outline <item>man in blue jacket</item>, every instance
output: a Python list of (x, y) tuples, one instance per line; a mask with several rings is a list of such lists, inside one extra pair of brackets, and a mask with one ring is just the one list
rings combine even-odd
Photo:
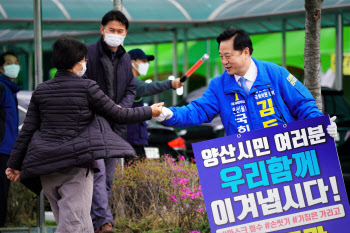
[(0, 55), (0, 227), (4, 226), (6, 218), (7, 206), (7, 200), (10, 182), (5, 175), (6, 165), (10, 155), (18, 134), (18, 126), (19, 122), (18, 113), (17, 93), (20, 89), (20, 86), (14, 83), (13, 81), (18, 75), (20, 68), (18, 60), (15, 54), (11, 52), (7, 52)]
[[(184, 84), (180, 82), (180, 77), (174, 80), (170, 80), (147, 83), (142, 81), (137, 77), (141, 76), (145, 76), (148, 70), (150, 61), (154, 60), (154, 55), (146, 55), (143, 50), (137, 48), (129, 51), (128, 54), (130, 55), (133, 74), (134, 74), (134, 79), (136, 86), (136, 97), (134, 101), (133, 107), (140, 107), (144, 105), (143, 98), (144, 97), (155, 95), (172, 88), (175, 89), (182, 87)], [(149, 138), (147, 130), (147, 125), (146, 121), (141, 123), (129, 124), (127, 127), (127, 141), (132, 145), (136, 152), (138, 158), (145, 158), (146, 156), (144, 147), (148, 144), (148, 140)]]
[[(231, 28), (226, 30), (217, 37), (217, 41), (219, 45), (219, 53), (222, 63), (225, 68), (225, 72), (211, 81), (208, 88), (200, 98), (192, 102), (186, 106), (180, 107), (163, 108), (162, 113), (156, 120), (163, 121), (165, 125), (182, 127), (199, 125), (203, 123), (211, 122), (216, 115), (220, 114), (221, 119), (224, 126), (226, 135), (242, 133), (262, 128), (265, 128), (303, 119), (313, 118), (323, 115), (316, 106), (316, 102), (306, 87), (284, 68), (273, 63), (269, 62), (261, 61), (251, 57), (253, 50), (251, 39), (244, 30)], [(331, 117), (332, 124), (328, 126), (327, 131), (334, 138), (337, 134), (336, 124), (334, 123), (335, 117)]]

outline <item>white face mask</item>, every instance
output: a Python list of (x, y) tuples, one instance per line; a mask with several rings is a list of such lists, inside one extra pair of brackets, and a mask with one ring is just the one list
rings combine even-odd
[(125, 38), (125, 36), (123, 36), (116, 34), (110, 34), (105, 32), (105, 35), (104, 40), (108, 46), (113, 47), (111, 48), (115, 48), (122, 44)]
[(84, 75), (87, 69), (86, 64), (86, 62), (80, 63), (81, 62), (77, 62), (82, 65), (83, 69), (82, 71), (77, 71), (74, 69), (72, 70), (76, 71), (78, 76), (81, 77)]
[(148, 62), (146, 63), (136, 63), (138, 64), (138, 68), (137, 69), (134, 63), (132, 63), (132, 64), (135, 69), (139, 72), (140, 76), (142, 76), (146, 75), (149, 67), (149, 63)]
[(10, 65), (3, 66), (4, 68), (4, 75), (5, 75), (10, 78), (17, 78), (18, 74), (20, 70), (20, 66), (16, 64), (14, 64)]

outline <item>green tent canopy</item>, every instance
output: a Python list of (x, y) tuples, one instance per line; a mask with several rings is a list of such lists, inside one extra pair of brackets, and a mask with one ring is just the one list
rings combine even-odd
[[(280, 65), (282, 64), (282, 37), (281, 33), (274, 33), (270, 34), (251, 35), (254, 50), (253, 57), (258, 59), (273, 62)], [(210, 51), (207, 52), (206, 41), (191, 41), (187, 42), (187, 49), (189, 68), (205, 53), (210, 53), (210, 59), (206, 62), (210, 62), (210, 77), (213, 78), (216, 68), (221, 74), (222, 68), (218, 52), (218, 43), (214, 40), (210, 40)], [(300, 69), (304, 69), (304, 55), (305, 31), (293, 31), (286, 33), (286, 62), (287, 66), (295, 67)], [(335, 53), (336, 39), (335, 28), (325, 28), (321, 30), (321, 38), (320, 47), (322, 72), (327, 71), (331, 66), (331, 55)], [(171, 72), (172, 70), (173, 45), (168, 43), (158, 45), (158, 64), (159, 66), (158, 73)], [(345, 54), (350, 54), (350, 27), (344, 27), (343, 32), (344, 39), (343, 44), (343, 49)], [(135, 48), (142, 48), (146, 54), (155, 54), (155, 45), (134, 45), (132, 46), (125, 46), (126, 50), (128, 51)], [(178, 43), (177, 47), (178, 63), (178, 71), (183, 72), (183, 54), (184, 48), (183, 43)], [(151, 62), (149, 71), (147, 76), (140, 78), (147, 79), (154, 77), (154, 62)], [(206, 75), (205, 63), (195, 72), (205, 77)]]

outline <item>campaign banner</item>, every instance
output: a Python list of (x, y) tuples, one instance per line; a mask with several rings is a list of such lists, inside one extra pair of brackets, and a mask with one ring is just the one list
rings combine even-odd
[(332, 232), (341, 233), (350, 231), (347, 227), (349, 220), (350, 210), (334, 139), (327, 134), (326, 129), (330, 122), (328, 115), (244, 133), (192, 144), (209, 221), (212, 233), (252, 233), (263, 232), (320, 233)]

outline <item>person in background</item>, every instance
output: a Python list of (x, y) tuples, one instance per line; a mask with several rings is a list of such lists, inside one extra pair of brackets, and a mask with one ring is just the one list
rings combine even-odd
[[(81, 78), (86, 71), (86, 58), (87, 52), (86, 45), (70, 37), (65, 36), (57, 40), (53, 45), (52, 63), (58, 70), (54, 78), (39, 85), (33, 93), (22, 129), (17, 139), (7, 164), (6, 174), (7, 178), (15, 182), (19, 179), (39, 195), (41, 186), (50, 203), (57, 225), (56, 233), (92, 233), (94, 230), (90, 213), (91, 209), (93, 182), (93, 174), (91, 170), (95, 167), (93, 163), (95, 159), (104, 158), (135, 156), (135, 152), (129, 144), (112, 131), (109, 124), (103, 117), (122, 124), (141, 122), (156, 116), (160, 114), (163, 103), (137, 108), (120, 108), (109, 98), (104, 94), (95, 81)], [(40, 188), (32, 187), (40, 179)]]
[(18, 59), (13, 52), (6, 52), (0, 55), (0, 227), (5, 226), (7, 207), (7, 201), (10, 183), (5, 174), (6, 166), (12, 149), (18, 135), (18, 128), (19, 120), (18, 111), (17, 94), (21, 88), (20, 86), (13, 82), (18, 76), (20, 69)]
[[(203, 123), (211, 122), (216, 115), (220, 114), (221, 119), (225, 129), (226, 135), (238, 134), (262, 128), (266, 128), (299, 120), (321, 116), (323, 115), (319, 110), (314, 99), (308, 89), (291, 74), (286, 69), (271, 62), (261, 61), (251, 57), (253, 50), (252, 42), (247, 33), (243, 30), (230, 28), (221, 33), (217, 38), (219, 49), (219, 54), (222, 64), (226, 69), (224, 73), (211, 81), (208, 88), (201, 97), (186, 106), (180, 107), (162, 108), (162, 114), (156, 119), (163, 122), (165, 125), (182, 127), (199, 125)], [(337, 127), (332, 116), (331, 123), (326, 130), (333, 139), (337, 136)]]
[[(122, 12), (117, 10), (111, 10), (103, 16), (100, 28), (101, 38), (95, 43), (87, 45), (88, 52), (87, 57), (89, 61), (87, 64), (87, 70), (85, 77), (96, 81), (104, 93), (120, 107), (125, 108), (130, 108), (135, 98), (135, 84), (131, 66), (130, 57), (126, 52), (122, 45), (127, 33), (129, 24), (128, 20)], [(114, 220), (109, 205), (109, 200), (111, 193), (115, 169), (118, 159), (116, 158), (108, 158), (110, 159), (98, 160), (97, 162), (101, 172), (94, 174), (94, 184), (93, 199), (91, 213), (95, 232), (110, 233), (114, 232), (113, 224)], [(127, 126), (118, 124), (114, 122), (110, 122), (113, 130), (115, 132), (126, 140), (126, 132)]]
[(53, 79), (57, 71), (57, 68), (51, 68), (49, 71), (49, 75), (50, 79)]
[[(138, 48), (129, 51), (130, 59), (131, 57), (132, 71), (134, 76), (134, 80), (136, 85), (136, 97), (134, 101), (133, 107), (139, 107), (144, 105), (143, 97), (152, 96), (173, 88), (174, 89), (181, 88), (184, 84), (180, 82), (180, 77), (174, 80), (170, 80), (147, 83), (140, 80), (139, 76), (146, 76), (149, 66), (149, 62), (154, 60), (154, 55), (146, 55), (143, 50)], [(148, 140), (149, 138), (147, 130), (147, 125), (146, 121), (141, 123), (129, 124), (127, 130), (127, 140), (132, 146), (135, 150), (139, 158), (145, 158), (146, 156), (144, 147), (148, 144)]]

